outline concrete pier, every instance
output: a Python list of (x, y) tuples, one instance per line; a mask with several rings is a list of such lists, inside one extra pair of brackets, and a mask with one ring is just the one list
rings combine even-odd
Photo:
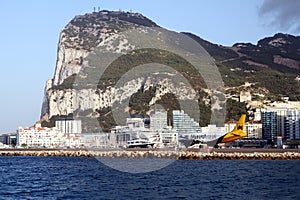
[(186, 151), (182, 150), (178, 151), (172, 150), (150, 150), (146, 149), (134, 150), (123, 150), (119, 149), (115, 150), (98, 150), (76, 149), (65, 149), (67, 150), (59, 149), (0, 149), (0, 156), (55, 156), (78, 157), (84, 157), (117, 158), (159, 158), (181, 160), (300, 160), (300, 150), (287, 150), (289, 151), (281, 150), (256, 150), (258, 151), (252, 150), (216, 150), (205, 151), (193, 150)]

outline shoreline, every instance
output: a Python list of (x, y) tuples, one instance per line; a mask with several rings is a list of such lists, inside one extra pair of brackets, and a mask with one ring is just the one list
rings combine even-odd
[(128, 150), (116, 149), (109, 150), (105, 149), (59, 149), (0, 149), (0, 156), (30, 156), (45, 157), (49, 156), (66, 157), (84, 157), (107, 158), (135, 158), (133, 159), (146, 158), (184, 160), (300, 160), (300, 149), (205, 149), (207, 150), (202, 149), (172, 150), (164, 149), (160, 150), (156, 149), (126, 149)]

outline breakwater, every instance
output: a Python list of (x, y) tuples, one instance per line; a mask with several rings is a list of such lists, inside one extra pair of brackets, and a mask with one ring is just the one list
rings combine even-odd
[(261, 150), (257, 151), (245, 151), (233, 150), (229, 151), (215, 150), (205, 151), (193, 150), (185, 151), (181, 150), (177, 151), (173, 150), (150, 150), (146, 149), (136, 150), (83, 150), (79, 149), (65, 150), (40, 149), (36, 150), (18, 149), (11, 149), (7, 150), (3, 148), (0, 152), (0, 156), (55, 156), (78, 157), (115, 158), (162, 158), (166, 159), (189, 160), (300, 160), (300, 154), (299, 150), (291, 151), (292, 150), (286, 151), (282, 150), (264, 151)]

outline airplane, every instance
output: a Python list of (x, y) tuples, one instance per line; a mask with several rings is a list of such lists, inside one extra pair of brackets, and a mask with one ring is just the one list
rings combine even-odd
[(247, 134), (248, 133), (244, 132), (244, 127), (246, 116), (246, 114), (242, 114), (242, 115), (233, 130), (216, 139), (210, 141), (198, 140), (193, 140), (189, 147), (191, 147), (196, 144), (206, 144), (209, 146), (217, 148), (219, 147), (219, 144), (224, 143), (232, 142), (233, 141), (247, 136)]

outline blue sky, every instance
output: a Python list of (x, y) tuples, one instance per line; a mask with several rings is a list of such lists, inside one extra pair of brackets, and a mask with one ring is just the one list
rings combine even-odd
[[(30, 126), (39, 120), (45, 84), (46, 80), (53, 77), (56, 61), (57, 46), (60, 31), (74, 16), (92, 12), (94, 7), (109, 10), (120, 10), (138, 12), (151, 19), (161, 26), (176, 31), (192, 32), (205, 39), (214, 43), (225, 45), (231, 45), (237, 42), (250, 42), (255, 43), (260, 39), (266, 36), (273, 36), (277, 31), (299, 35), (299, 15), (290, 12), (298, 13), (299, 6), (292, 6), (298, 4), (297, 0), (280, 1), (276, 0), (253, 0), (249, 1), (243, 0), (191, 0), (187, 1), (177, 0), (81, 0), (0, 0), (0, 20), (1, 24), (0, 39), (0, 54), (2, 75), (0, 81), (0, 125), (0, 133), (13, 132), (20, 126)], [(286, 18), (284, 12), (288, 12), (291, 16)], [(286, 8), (286, 4), (292, 4)], [(285, 6), (280, 6), (283, 2)]]

